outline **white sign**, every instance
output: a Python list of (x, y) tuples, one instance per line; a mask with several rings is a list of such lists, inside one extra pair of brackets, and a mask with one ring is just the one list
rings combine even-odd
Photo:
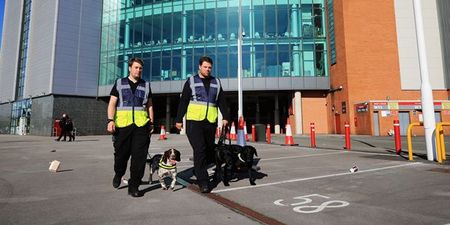
[[(283, 199), (279, 199), (275, 201), (274, 202), (275, 205), (284, 207), (285, 206), (294, 206), (293, 211), (300, 213), (316, 213), (321, 211), (327, 208), (339, 208), (344, 207), (349, 205), (349, 203), (348, 202), (339, 200), (323, 201), (323, 199), (330, 199), (330, 197), (325, 196), (318, 194), (310, 194), (312, 195), (308, 195), (293, 197), (293, 199), (297, 202), (288, 204), (289, 203), (283, 203), (286, 201)], [(316, 203), (312, 203), (314, 199), (319, 199), (314, 202), (321, 201), (322, 199), (322, 203), (320, 205), (316, 205)], [(311, 203), (313, 204), (308, 204)]]

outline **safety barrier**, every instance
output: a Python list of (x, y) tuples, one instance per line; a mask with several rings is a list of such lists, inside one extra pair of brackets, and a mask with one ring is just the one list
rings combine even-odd
[(437, 157), (438, 162), (441, 163), (445, 160), (446, 160), (446, 151), (445, 147), (444, 138), (443, 126), (450, 126), (450, 122), (440, 122), (436, 124), (436, 135)]
[(415, 126), (423, 126), (423, 124), (418, 122), (414, 122), (416, 123), (410, 123), (407, 129), (407, 136), (408, 150), (409, 160), (412, 161), (413, 159), (412, 141), (411, 134), (412, 136), (412, 128)]

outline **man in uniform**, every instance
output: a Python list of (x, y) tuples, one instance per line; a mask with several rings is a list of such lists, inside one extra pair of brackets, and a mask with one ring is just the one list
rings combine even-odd
[(152, 96), (150, 84), (141, 78), (143, 66), (143, 62), (140, 58), (134, 57), (128, 61), (129, 76), (117, 80), (111, 91), (107, 114), (107, 131), (114, 135), (114, 167), (115, 175), (113, 179), (113, 187), (116, 188), (120, 187), (122, 177), (126, 171), (128, 159), (131, 155), (130, 178), (128, 182), (128, 194), (134, 197), (138, 197), (142, 196), (138, 189), (145, 170), (145, 166), (151, 134), (153, 131), (153, 116)]
[(215, 139), (215, 133), (217, 125), (218, 111), (219, 108), (223, 116), (223, 125), (226, 126), (228, 122), (229, 114), (228, 116), (227, 106), (219, 78), (211, 76), (212, 65), (213, 63), (211, 58), (205, 56), (199, 59), (199, 70), (198, 74), (189, 78), (186, 82), (183, 89), (177, 113), (176, 124), (177, 129), (181, 129), (183, 125), (182, 120), (186, 114), (186, 130), (188, 139), (193, 149), (194, 161), (194, 170), (201, 193), (206, 193), (210, 192), (209, 181), (207, 170), (209, 160), (214, 154), (213, 150)]

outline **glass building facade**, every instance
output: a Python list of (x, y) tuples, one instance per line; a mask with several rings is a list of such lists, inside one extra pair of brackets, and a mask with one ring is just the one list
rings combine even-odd
[[(183, 80), (197, 72), (198, 59), (205, 54), (214, 60), (213, 75), (223, 78), (236, 78), (238, 61), (237, 39), (239, 26), (239, 0), (120, 0), (103, 0), (103, 11), (100, 74), (99, 86), (111, 85), (117, 78), (124, 77), (128, 74), (127, 60), (131, 57), (141, 57), (144, 61), (143, 79), (153, 81)], [(244, 33), (242, 49), (243, 77), (311, 77), (328, 76), (325, 19), (325, 0), (244, 0), (242, 4), (242, 25)]]

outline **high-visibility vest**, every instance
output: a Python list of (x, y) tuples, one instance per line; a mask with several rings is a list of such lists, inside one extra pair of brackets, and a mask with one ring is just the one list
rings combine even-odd
[(220, 79), (212, 77), (211, 79), (209, 92), (207, 93), (202, 80), (198, 74), (189, 78), (191, 93), (190, 101), (188, 107), (186, 117), (187, 120), (202, 121), (206, 119), (211, 123), (215, 123), (217, 119), (218, 115), (218, 111), (217, 102), (220, 89)]
[(119, 98), (118, 104), (116, 108), (115, 121), (115, 125), (120, 128), (128, 126), (134, 123), (136, 126), (141, 127), (147, 124), (149, 120), (148, 112), (146, 105), (149, 97), (150, 91), (150, 83), (145, 81), (140, 80), (138, 85), (133, 95), (133, 93), (127, 77), (125, 78), (121, 78), (116, 81), (116, 87), (119, 94)]

